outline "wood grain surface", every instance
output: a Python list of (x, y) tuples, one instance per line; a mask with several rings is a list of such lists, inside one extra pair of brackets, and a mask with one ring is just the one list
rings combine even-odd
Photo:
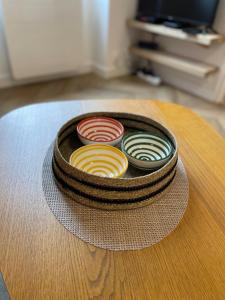
[[(93, 101), (82, 101), (60, 102), (34, 105), (16, 110), (0, 119), (0, 270), (13, 300), (58, 299), (224, 299), (225, 294), (225, 141), (205, 121), (189, 110), (178, 105), (161, 103), (156, 101), (137, 100)], [(152, 117), (166, 125), (175, 133), (179, 144), (180, 153), (188, 174), (190, 185), (190, 198), (188, 208), (183, 219), (174, 232), (158, 244), (140, 251), (132, 251), (114, 252), (96, 248), (85, 243), (67, 231), (55, 218), (48, 207), (42, 192), (41, 179), (42, 163), (48, 148), (62, 124), (71, 118), (81, 113), (101, 110), (139, 113), (148, 117)]]

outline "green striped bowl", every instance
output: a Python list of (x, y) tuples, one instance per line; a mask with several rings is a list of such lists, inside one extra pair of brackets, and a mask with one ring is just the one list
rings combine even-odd
[(173, 148), (169, 140), (165, 137), (161, 137), (157, 135), (146, 132), (134, 132), (127, 135), (122, 139), (121, 148), (127, 157), (130, 163), (134, 166), (141, 169), (157, 169), (161, 167), (168, 162), (173, 152)]

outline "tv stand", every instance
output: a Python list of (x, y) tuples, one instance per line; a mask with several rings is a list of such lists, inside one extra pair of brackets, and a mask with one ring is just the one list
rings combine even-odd
[(161, 22), (163, 21), (158, 18), (159, 17), (150, 16), (139, 16), (135, 19), (138, 21), (146, 23), (159, 24), (163, 23)]
[(163, 24), (164, 25), (167, 27), (178, 29), (181, 29), (185, 27), (184, 24), (184, 23), (172, 21), (164, 21)]
[(169, 37), (181, 40), (198, 44), (207, 47), (211, 46), (212, 44), (218, 42), (216, 43), (224, 42), (225, 40), (225, 36), (223, 35), (218, 34), (214, 33), (205, 33), (205, 32), (193, 35), (194, 34), (189, 34), (183, 31), (183, 29), (175, 28), (168, 27), (162, 24), (152, 24), (138, 21), (134, 20), (128, 20), (128, 26), (131, 28), (144, 31), (153, 34)]
[(196, 27), (186, 27), (182, 29), (183, 31), (184, 32), (191, 35), (203, 34), (207, 34), (208, 32), (204, 29)]
[[(208, 83), (217, 82), (217, 80), (223, 81), (223, 66), (219, 66), (219, 58), (217, 54), (220, 50), (215, 48), (215, 64), (208, 63), (207, 55), (200, 55), (201, 51), (195, 55), (195, 51), (199, 51), (196, 46), (193, 52), (190, 47), (190, 56), (187, 48), (187, 42), (206, 47), (209, 47), (215, 43), (221, 43), (225, 41), (225, 35), (217, 34), (211, 28), (198, 27), (204, 31), (197, 34), (192, 34), (185, 32), (181, 29), (168, 27), (162, 24), (160, 25), (143, 23), (133, 20), (128, 20), (128, 26), (132, 29), (140, 30), (149, 33), (154, 40), (155, 35), (168, 38), (162, 41), (164, 47), (155, 50), (149, 49), (145, 49), (135, 46), (130, 48), (130, 52), (141, 59), (153, 63), (153, 67), (162, 66), (157, 69), (164, 80), (173, 85), (180, 87), (185, 87), (189, 92), (213, 101), (220, 102), (224, 102), (224, 85), (221, 84), (220, 90), (215, 84), (215, 88), (211, 94), (211, 87)], [(180, 40), (180, 43), (173, 44), (172, 38), (175, 39)], [(212, 76), (210, 81), (202, 81), (208, 76)], [(182, 73), (188, 77), (182, 77)], [(171, 37), (171, 42), (167, 39)], [(170, 43), (170, 47), (166, 46)], [(171, 73), (173, 69), (175, 72)], [(217, 75), (212, 75), (217, 73)]]
[[(217, 66), (206, 63), (208, 62), (203, 62), (172, 54), (165, 51), (154, 50), (148, 49), (143, 49), (139, 47), (132, 47), (130, 50), (132, 54), (149, 61), (169, 67), (197, 77), (204, 78), (218, 70)], [(184, 32), (182, 29), (176, 28), (170, 28), (162, 24), (161, 25), (151, 24), (131, 20), (127, 23), (129, 27), (145, 31), (154, 34), (165, 36), (195, 43), (206, 46), (210, 46), (214, 41), (224, 41), (225, 37), (221, 35), (215, 34), (209, 34), (199, 33), (194, 35), (189, 33)]]

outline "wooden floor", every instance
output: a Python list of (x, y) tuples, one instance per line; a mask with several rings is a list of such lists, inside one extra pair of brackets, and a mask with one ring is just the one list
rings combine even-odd
[(134, 76), (127, 76), (114, 79), (105, 80), (93, 74), (89, 74), (65, 79), (54, 80), (46, 82), (27, 85), (3, 89), (0, 90), (0, 116), (1, 116), (12, 110), (22, 106), (41, 102), (62, 100), (75, 99), (149, 99), (159, 99), (165, 102), (173, 102), (187, 106), (198, 113), (207, 120), (225, 137), (225, 106), (218, 105), (204, 101), (204, 100), (190, 95), (177, 89), (166, 85), (162, 85), (159, 87), (153, 87)]

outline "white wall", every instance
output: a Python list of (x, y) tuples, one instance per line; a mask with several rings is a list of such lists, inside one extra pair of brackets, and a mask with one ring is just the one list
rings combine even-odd
[(90, 2), (89, 0), (89, 10), (87, 11), (89, 22), (89, 35), (91, 54), (92, 65), (94, 70), (101, 75), (107, 74), (107, 65), (108, 49), (109, 37), (108, 33), (109, 29), (109, 16), (110, 0), (93, 0)]
[(92, 61), (94, 70), (102, 76), (106, 78), (128, 74), (130, 71), (130, 57), (128, 49), (131, 42), (131, 35), (126, 25), (126, 20), (130, 18), (134, 17), (135, 13), (137, 0), (93, 0), (90, 5), (89, 17), (90, 21), (90, 27), (92, 54)]
[(90, 71), (92, 68), (92, 53), (91, 44), (90, 25), (90, 14), (91, 9), (90, 0), (81, 0), (82, 2), (82, 24), (83, 44), (83, 52), (84, 50), (83, 57), (83, 63), (85, 67), (84, 70), (86, 69)]
[(130, 72), (131, 62), (131, 58), (129, 52), (129, 48), (132, 41), (132, 33), (127, 27), (126, 21), (129, 19), (134, 18), (136, 11), (137, 0), (111, 0), (110, 3), (109, 35), (108, 56), (107, 65), (108, 63), (109, 76), (115, 76), (127, 74)]
[(4, 32), (3, 23), (2, 7), (2, 3), (1, 0), (0, 1), (0, 87), (10, 85), (10, 81), (11, 75), (8, 57), (6, 44)]

